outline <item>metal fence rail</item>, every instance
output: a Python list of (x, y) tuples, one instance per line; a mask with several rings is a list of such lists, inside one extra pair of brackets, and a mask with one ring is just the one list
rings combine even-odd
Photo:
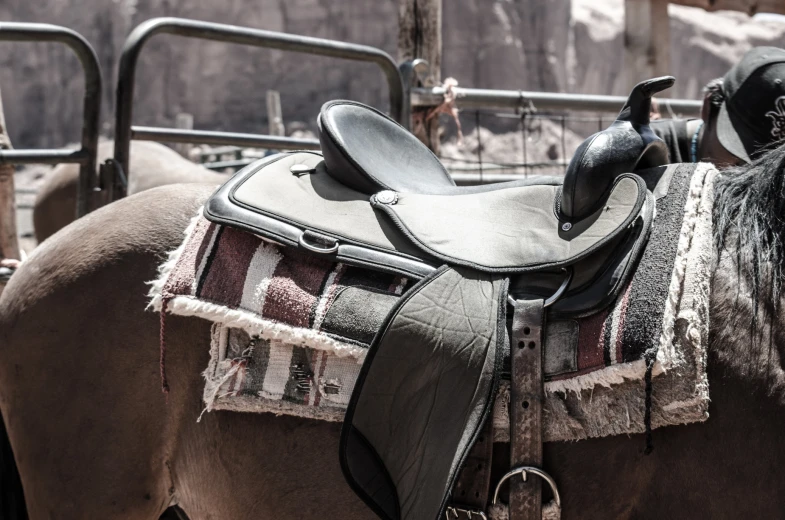
[(268, 148), (278, 150), (319, 150), (319, 141), (315, 139), (304, 139), (257, 134), (229, 132), (173, 129), (157, 127), (132, 126), (131, 139), (179, 143), (196, 143), (212, 145), (233, 145), (249, 147)]
[[(459, 108), (468, 109), (488, 109), (518, 111), (535, 109), (539, 111), (563, 111), (609, 113), (618, 113), (626, 101), (626, 96), (595, 95), (503, 90), (478, 89), (455, 87), (456, 103)], [(699, 116), (702, 105), (701, 101), (682, 99), (656, 98), (661, 112), (690, 116)], [(440, 105), (444, 100), (444, 89), (440, 87), (426, 88), (416, 87), (411, 89), (410, 99), (412, 107), (423, 107)]]
[[(455, 104), (464, 116), (473, 116), (476, 132), (476, 151), (474, 158), (441, 156), (458, 184), (479, 184), (514, 179), (519, 175), (540, 174), (563, 175), (573, 150), (564, 142), (567, 131), (582, 138), (604, 128), (621, 109), (628, 99), (624, 96), (595, 95), (452, 87), (452, 93), (455, 97)], [(479, 129), (482, 125), (480, 116), (498, 118), (519, 118), (520, 145), (508, 149), (503, 158), (498, 156), (483, 160), (484, 146)], [(445, 89), (441, 87), (425, 88), (414, 85), (417, 74), (413, 71), (418, 64), (409, 61), (404, 77), (409, 79), (411, 86), (409, 96), (412, 108), (424, 108), (435, 107), (445, 102)], [(655, 98), (656, 105), (662, 117), (700, 117), (702, 101), (685, 99)], [(543, 149), (536, 150), (540, 139), (532, 140), (532, 135), (542, 131), (542, 121), (550, 120), (551, 129), (560, 127), (560, 136), (558, 142), (550, 142), (550, 161), (532, 157), (532, 151), (538, 151), (541, 157)], [(512, 157), (519, 154), (522, 160), (513, 162)], [(427, 64), (419, 63), (421, 67), (427, 68)], [(576, 117), (576, 113), (587, 114)]]
[(77, 217), (83, 216), (90, 210), (89, 201), (90, 195), (95, 187), (96, 159), (99, 133), (102, 78), (100, 67), (95, 51), (83, 36), (68, 28), (49, 24), (0, 22), (0, 41), (52, 42), (61, 43), (71, 48), (81, 63), (85, 79), (85, 92), (83, 102), (83, 114), (81, 144), (80, 150), (32, 149), (0, 150), (0, 162), (15, 164), (44, 163), (48, 164), (67, 163), (75, 163), (80, 165), (79, 183), (76, 212)]
[[(406, 99), (401, 75), (396, 64), (388, 54), (377, 48), (337, 41), (178, 18), (155, 18), (142, 23), (134, 29), (126, 40), (120, 61), (116, 102), (114, 162), (122, 170), (114, 174), (115, 179), (122, 178), (122, 172), (128, 174), (130, 139), (163, 140), (170, 142), (197, 142), (261, 146), (273, 145), (279, 149), (313, 147), (315, 143), (273, 136), (220, 132), (190, 131), (132, 126), (132, 108), (135, 74), (139, 56), (146, 42), (156, 34), (166, 33), (185, 37), (225, 42), (372, 63), (378, 65), (385, 74), (389, 90), (391, 116), (408, 128), (408, 122), (405, 113)], [(112, 199), (124, 195), (124, 187), (115, 183)]]

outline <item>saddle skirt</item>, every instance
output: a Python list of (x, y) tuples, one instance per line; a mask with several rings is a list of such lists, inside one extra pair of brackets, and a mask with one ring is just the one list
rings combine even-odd
[[(631, 173), (614, 174), (603, 189), (592, 188), (591, 194), (576, 192), (577, 181), (562, 185), (554, 179), (533, 179), (485, 186), (457, 187), (427, 148), (395, 123), (375, 111), (351, 102), (327, 103), (318, 118), (323, 153), (297, 152), (268, 157), (240, 171), (209, 199), (204, 209), (205, 218), (225, 229), (237, 229), (326, 262), (381, 272), (415, 281), (391, 305), (372, 340), (346, 410), (341, 441), (341, 465), (351, 486), (380, 517), (391, 519), (439, 518), (444, 514), (460, 470), (492, 411), (503, 374), (540, 372), (540, 342), (519, 339), (540, 328), (541, 323), (520, 322), (520, 312), (550, 320), (578, 320), (609, 310), (629, 284), (651, 232), (657, 199), (641, 176)], [(509, 340), (518, 346), (530, 345), (537, 361), (515, 362)], [(534, 398), (531, 423), (539, 439), (540, 398)], [(520, 393), (520, 378), (511, 378), (512, 391)], [(539, 467), (541, 460), (519, 460)], [(516, 320), (507, 312), (512, 301)], [(665, 175), (661, 169), (651, 188)], [(569, 212), (560, 206), (570, 200)]]

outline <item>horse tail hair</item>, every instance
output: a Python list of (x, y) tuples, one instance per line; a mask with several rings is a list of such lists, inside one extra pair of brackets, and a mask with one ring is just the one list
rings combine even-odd
[(20, 476), (17, 468), (7, 432), (1, 416), (0, 417), (0, 520), (27, 520), (28, 518), (24, 496)]

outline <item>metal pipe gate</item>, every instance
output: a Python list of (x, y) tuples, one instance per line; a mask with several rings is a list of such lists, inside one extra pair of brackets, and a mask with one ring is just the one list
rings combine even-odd
[[(618, 113), (627, 100), (626, 96), (595, 95), (503, 90), (478, 89), (457, 87), (452, 90), (456, 95), (456, 103), (459, 108), (470, 109), (491, 109), (515, 111), (519, 112), (534, 107), (540, 111), (575, 111), (605, 113)], [(696, 100), (661, 98), (656, 98), (662, 112), (663, 110), (686, 116), (700, 116), (702, 102)], [(423, 107), (439, 105), (444, 101), (444, 89), (440, 87), (426, 88), (416, 87), (411, 89), (410, 99), (412, 107)]]
[(30, 149), (0, 150), (0, 162), (14, 164), (44, 163), (48, 164), (71, 163), (80, 164), (79, 184), (76, 212), (77, 219), (92, 209), (89, 203), (89, 196), (96, 187), (96, 160), (99, 134), (102, 78), (100, 67), (95, 51), (83, 36), (68, 28), (49, 24), (4, 22), (0, 22), (0, 41), (53, 42), (61, 43), (71, 48), (81, 63), (85, 79), (85, 92), (83, 102), (83, 115), (81, 145), (80, 150), (44, 149)]
[(391, 117), (408, 127), (408, 101), (397, 65), (386, 52), (372, 47), (337, 41), (179, 18), (155, 18), (142, 23), (134, 29), (126, 40), (120, 61), (116, 99), (114, 162), (110, 165), (119, 170), (112, 175), (115, 180), (112, 200), (125, 195), (125, 187), (117, 182), (129, 173), (130, 139), (155, 140), (170, 142), (201, 142), (209, 144), (233, 144), (247, 146), (272, 147), (279, 149), (318, 149), (318, 141), (289, 138), (257, 134), (245, 134), (151, 127), (132, 126), (132, 109), (135, 73), (139, 56), (147, 41), (156, 34), (166, 33), (191, 38), (219, 41), (251, 46), (296, 52), (377, 64), (385, 74), (389, 90)]

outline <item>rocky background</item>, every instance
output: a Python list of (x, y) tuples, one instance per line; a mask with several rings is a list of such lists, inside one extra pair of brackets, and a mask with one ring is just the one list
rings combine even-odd
[[(311, 124), (322, 102), (345, 96), (385, 108), (387, 91), (382, 77), (374, 66), (163, 35), (155, 37), (145, 49), (137, 75), (135, 124), (173, 125), (177, 112), (193, 113), (196, 128), (257, 132), (266, 130), (265, 90), (280, 90), (285, 122), (304, 121)], [(443, 77), (455, 76), (462, 86), (611, 94), (626, 94), (622, 76), (623, 0), (451, 0), (445, 3)], [(111, 135), (115, 76), (122, 43), (132, 27), (155, 16), (178, 16), (361, 43), (379, 47), (395, 56), (397, 40), (397, 0), (223, 0), (219, 3), (191, 0), (4, 0), (0, 5), (0, 20), (48, 22), (67, 26), (83, 34), (97, 50), (104, 73), (103, 105), (104, 135)], [(16, 147), (52, 147), (78, 140), (83, 86), (78, 62), (64, 46), (33, 43), (0, 43), (0, 81), (9, 128)], [(671, 6), (671, 42), (674, 75), (679, 79), (672, 96), (697, 98), (704, 83), (721, 74), (748, 48), (755, 45), (785, 45), (785, 22), (753, 20), (740, 13), (723, 12), (710, 14), (697, 9)]]

